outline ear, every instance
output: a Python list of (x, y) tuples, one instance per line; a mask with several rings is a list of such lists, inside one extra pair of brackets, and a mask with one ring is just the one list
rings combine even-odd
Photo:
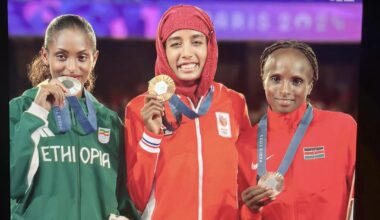
[(94, 61), (92, 67), (93, 70), (95, 66), (99, 55), (99, 50), (96, 50), (94, 54)]
[(48, 52), (46, 48), (45, 47), (41, 47), (40, 54), (41, 57), (45, 65), (46, 65), (50, 64), (48, 62)]
[(308, 91), (307, 95), (311, 95), (310, 94), (313, 88), (313, 83), (314, 85), (313, 81), (311, 82), (310, 83), (308, 87)]

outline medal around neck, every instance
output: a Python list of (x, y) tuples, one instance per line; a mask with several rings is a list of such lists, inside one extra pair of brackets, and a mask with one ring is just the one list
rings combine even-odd
[(66, 76), (62, 76), (57, 78), (68, 90), (68, 92), (64, 95), (69, 96), (74, 96), (80, 92), (82, 88), (82, 85), (80, 81), (74, 78)]
[(175, 91), (175, 84), (172, 78), (167, 75), (163, 74), (156, 76), (149, 81), (148, 92), (148, 94), (157, 96), (160, 101), (166, 101), (170, 99), (174, 93)]
[(280, 173), (276, 172), (268, 172), (262, 176), (259, 180), (258, 183), (259, 186), (271, 188), (274, 192), (274, 193), (273, 197), (278, 195), (283, 189), (284, 185), (284, 178)]

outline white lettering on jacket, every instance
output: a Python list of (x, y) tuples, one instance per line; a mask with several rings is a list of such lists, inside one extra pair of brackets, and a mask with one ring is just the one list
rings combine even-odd
[[(58, 145), (54, 146), (41, 146), (42, 161), (47, 162), (62, 162), (77, 163), (76, 159), (77, 151), (75, 146), (61, 146)], [(111, 167), (109, 153), (105, 153), (98, 149), (86, 147), (82, 147), (79, 152), (79, 161), (84, 164), (98, 164), (103, 167), (109, 168)]]

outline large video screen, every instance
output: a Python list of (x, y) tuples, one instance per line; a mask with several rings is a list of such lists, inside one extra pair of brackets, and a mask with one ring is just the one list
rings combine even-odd
[(103, 0), (79, 0), (75, 1), (59, 0), (8, 0), (9, 36), (43, 36), (46, 27), (50, 20), (60, 14), (71, 13), (81, 15), (90, 21), (99, 37), (122, 38), (135, 38), (154, 39), (158, 22), (163, 12), (174, 4), (180, 3), (196, 5), (207, 11), (214, 23), (218, 40), (259, 40), (263, 41), (285, 39), (295, 39), (312, 42), (360, 42), (361, 38), (362, 8), (362, 2), (357, 0), (308, 0), (268, 1), (260, 0), (221, 1), (209, 0), (201, 1), (197, 0), (187, 1), (122, 0), (107, 1)]

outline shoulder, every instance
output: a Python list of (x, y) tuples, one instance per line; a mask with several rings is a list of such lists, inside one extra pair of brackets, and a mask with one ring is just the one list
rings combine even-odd
[(126, 106), (126, 112), (127, 110), (130, 111), (140, 111), (140, 110), (144, 105), (144, 97), (146, 93), (143, 93), (135, 97), (130, 101), (128, 103)]
[(102, 119), (115, 123), (116, 122), (120, 122), (120, 119), (118, 113), (111, 109), (106, 106), (100, 102), (90, 93), (89, 92), (90, 98), (93, 102), (94, 107), (97, 115), (97, 118), (101, 120)]
[(254, 126), (249, 128), (243, 132), (240, 133), (237, 143), (238, 149), (241, 152), (245, 152), (250, 151), (254, 148), (256, 148), (257, 136), (257, 125)]
[(221, 83), (215, 82), (214, 81), (212, 85), (214, 86), (215, 92), (216, 95), (221, 96), (232, 97), (230, 98), (241, 100), (245, 100), (245, 96), (241, 93), (234, 90), (230, 88), (229, 88)]
[(335, 111), (323, 110), (316, 108), (315, 107), (313, 111), (316, 122), (317, 121), (327, 123), (331, 125), (331, 126), (335, 126), (352, 128), (356, 128), (357, 124), (357, 123), (354, 118), (350, 115), (346, 113)]
[(124, 117), (127, 117), (127, 115), (138, 115), (140, 114), (140, 110), (144, 107), (144, 102), (145, 94), (147, 93), (143, 93), (135, 97), (130, 101), (128, 103), (125, 107)]
[(10, 100), (9, 105), (10, 107), (19, 106), (25, 106), (25, 108), (29, 107), (33, 101), (38, 91), (38, 88), (36, 87), (34, 87), (30, 89), (24, 91), (23, 94)]

